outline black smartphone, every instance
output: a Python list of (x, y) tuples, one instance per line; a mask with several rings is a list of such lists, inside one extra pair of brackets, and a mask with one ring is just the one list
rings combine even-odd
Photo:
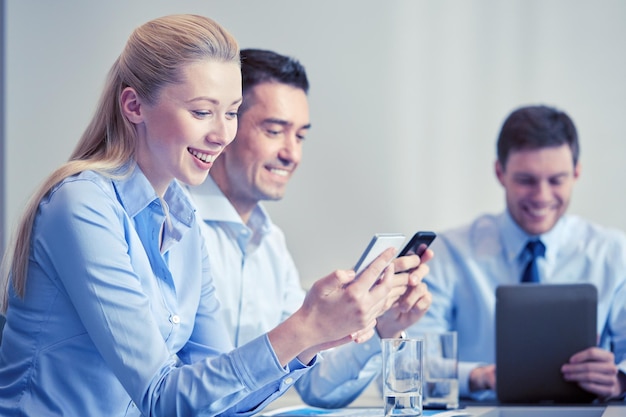
[(413, 236), (407, 244), (403, 248), (399, 253), (398, 257), (404, 256), (411, 252), (421, 256), (435, 239), (436, 237), (436, 233), (429, 231), (417, 231)]

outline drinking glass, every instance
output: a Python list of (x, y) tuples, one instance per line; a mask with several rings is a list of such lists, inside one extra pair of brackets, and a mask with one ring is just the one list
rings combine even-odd
[(413, 339), (396, 338), (382, 340), (382, 364), (383, 370), (382, 379), (384, 403), (384, 416), (396, 416), (410, 417), (422, 415), (423, 343), (423, 339)]
[(457, 334), (454, 330), (440, 333), (428, 333), (424, 335), (424, 359), (425, 365), (424, 380), (424, 395), (423, 406), (429, 408), (438, 408), (449, 409), (458, 408), (459, 404), (458, 371)]

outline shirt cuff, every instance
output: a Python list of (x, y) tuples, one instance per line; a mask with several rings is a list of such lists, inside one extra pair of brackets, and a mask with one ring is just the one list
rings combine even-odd
[(309, 368), (313, 367), (318, 361), (319, 354), (316, 354), (311, 361), (307, 364), (302, 363), (297, 357), (290, 361), (288, 365), (287, 366), (287, 371), (290, 372), (296, 370), (302, 369)]
[(359, 362), (364, 364), (368, 361), (373, 357), (382, 353), (382, 344), (380, 338), (375, 331), (375, 336), (372, 337), (367, 341), (363, 343), (355, 343), (352, 347), (353, 355)]

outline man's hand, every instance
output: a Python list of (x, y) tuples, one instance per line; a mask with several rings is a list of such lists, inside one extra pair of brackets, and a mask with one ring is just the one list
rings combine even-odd
[(626, 391), (626, 378), (623, 373), (619, 373), (616, 365), (614, 356), (612, 352), (596, 347), (591, 347), (575, 354), (571, 357), (568, 363), (564, 364), (561, 368), (564, 378), (568, 381), (577, 382), (579, 386), (585, 390), (595, 394), (602, 400), (608, 400), (619, 397)]
[(496, 384), (495, 365), (489, 365), (475, 368), (470, 372), (469, 379), (469, 388), (471, 392), (485, 390), (496, 390)]
[(432, 297), (426, 285), (422, 280), (429, 272), (429, 266), (425, 263), (434, 257), (432, 250), (427, 250), (421, 258), (416, 255), (408, 255), (395, 259), (393, 265), (397, 272), (393, 279), (396, 284), (389, 297), (391, 301), (387, 310), (378, 319), (376, 330), (381, 338), (397, 337), (401, 332), (416, 322), (426, 313), (432, 302)]

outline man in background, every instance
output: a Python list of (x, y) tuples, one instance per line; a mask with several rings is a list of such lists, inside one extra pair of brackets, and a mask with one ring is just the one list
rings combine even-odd
[[(515, 284), (521, 281), (533, 281), (541, 283), (592, 283), (598, 290), (598, 346), (576, 353), (561, 368), (564, 379), (576, 383), (602, 400), (614, 399), (623, 395), (626, 387), (626, 236), (622, 231), (608, 229), (573, 215), (566, 215), (574, 184), (581, 174), (577, 131), (570, 117), (562, 111), (546, 106), (527, 106), (514, 110), (504, 122), (498, 139), (495, 173), (505, 192), (506, 210), (498, 215), (482, 215), (468, 225), (439, 234), (432, 247), (437, 256), (429, 265), (431, 271), (425, 280), (436, 301), (422, 320), (410, 329), (411, 334), (433, 331), (456, 330), (458, 334), (459, 374), (460, 396), (478, 399), (493, 399), (496, 386), (495, 365), (495, 290), (498, 285)], [(534, 273), (531, 262), (533, 258), (536, 266)]]
[[(243, 103), (239, 111), (238, 131), (235, 139), (215, 162), (205, 183), (190, 190), (201, 218), (217, 293), (222, 305), (223, 314), (235, 346), (241, 345), (274, 327), (301, 306), (305, 293), (301, 285), (297, 269), (287, 248), (283, 233), (271, 220), (260, 202), (267, 200), (280, 200), (291, 177), (300, 163), (303, 143), (310, 127), (308, 101), (307, 97), (309, 85), (304, 67), (294, 59), (266, 50), (249, 49), (241, 51), (243, 90)], [(363, 344), (348, 344), (324, 353), (321, 362), (295, 384), (300, 396), (309, 405), (324, 407), (342, 407), (353, 401), (380, 372), (380, 337), (400, 337), (403, 330), (418, 320), (430, 306), (431, 296), (421, 279), (429, 271), (426, 263), (434, 254), (429, 250), (421, 259), (415, 255), (398, 258), (394, 261), (396, 288), (386, 313), (378, 319), (375, 336)]]

